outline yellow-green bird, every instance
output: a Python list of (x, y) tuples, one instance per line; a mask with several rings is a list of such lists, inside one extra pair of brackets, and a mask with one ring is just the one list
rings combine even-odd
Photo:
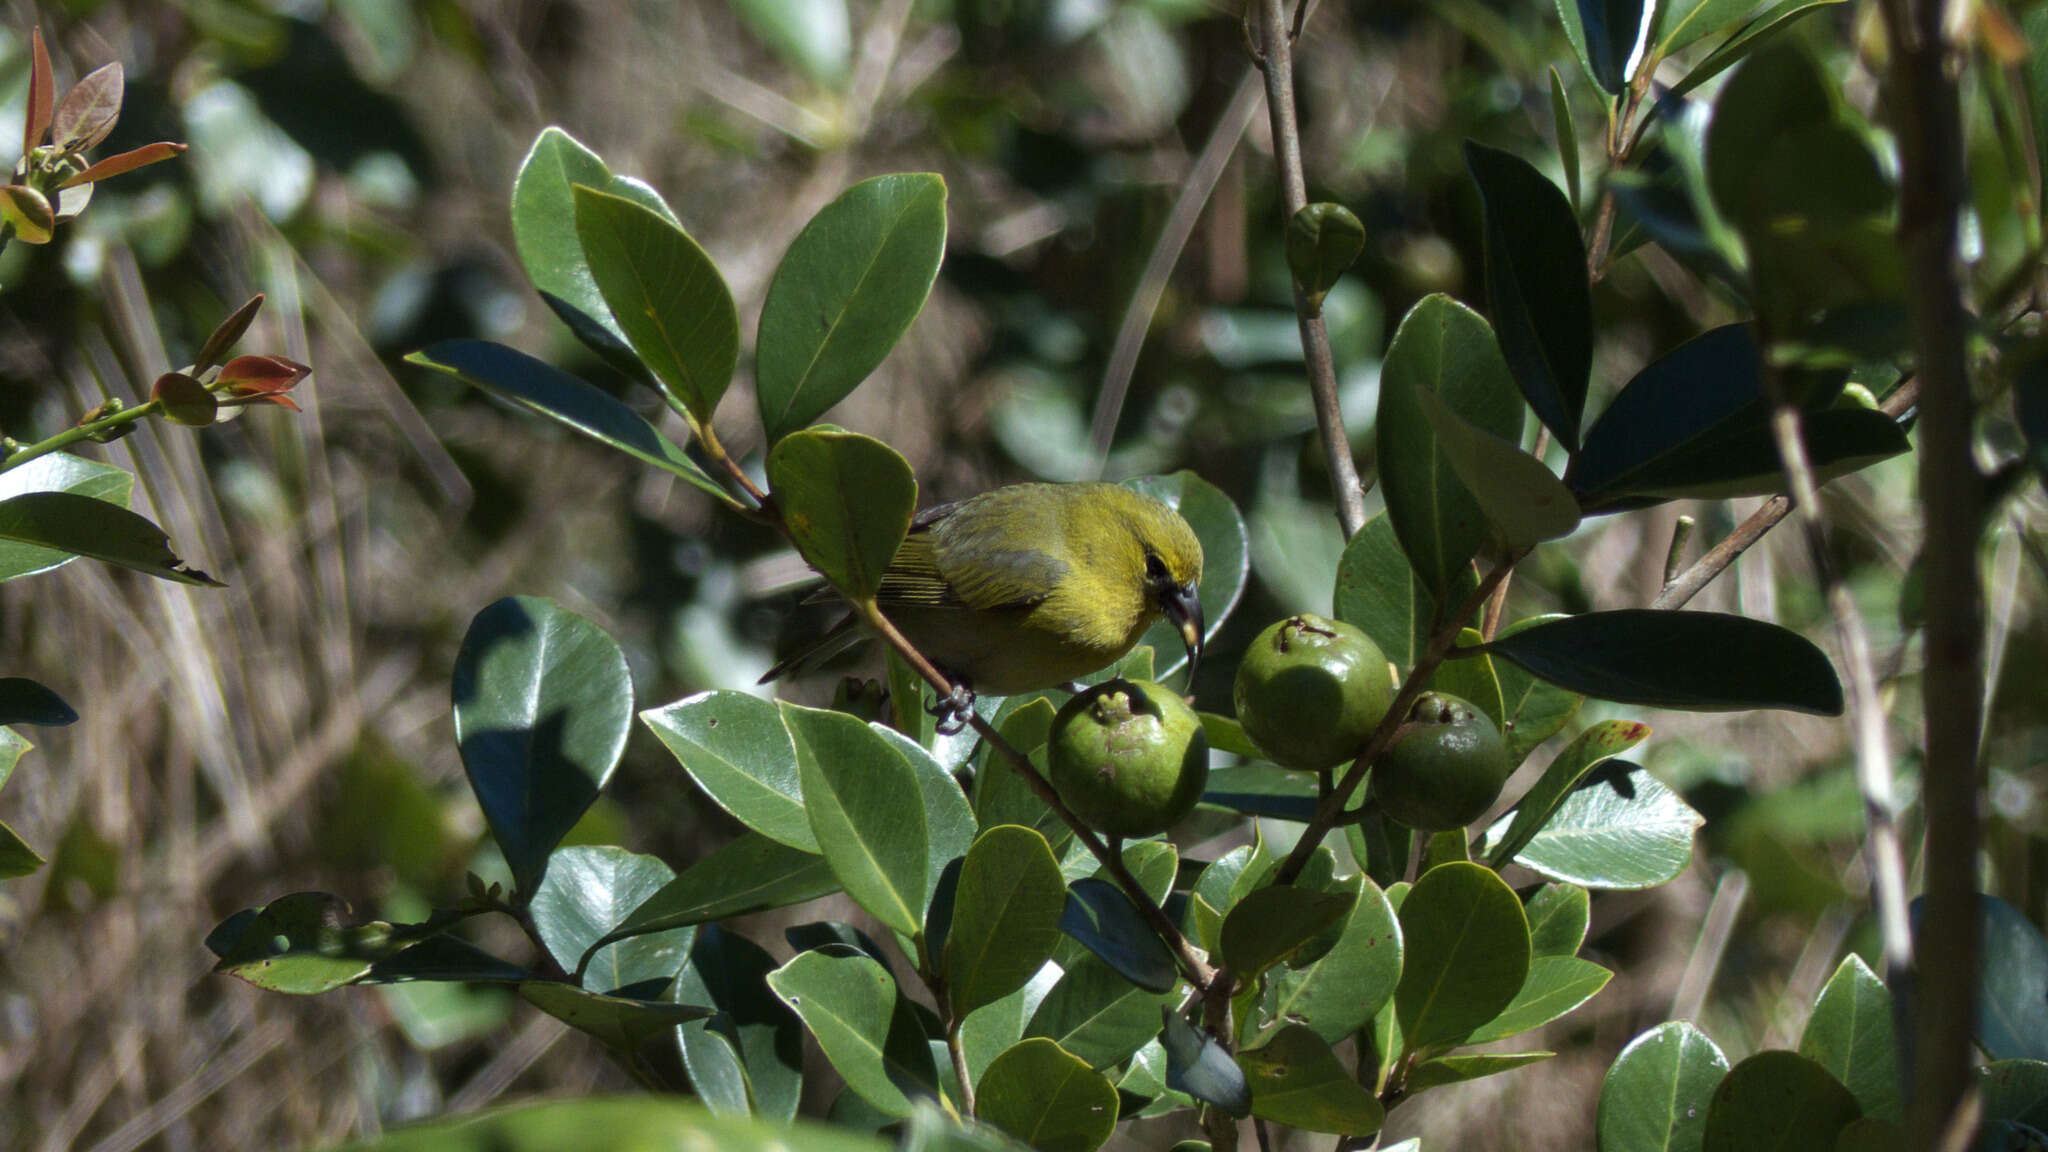
[[(1164, 617), (1178, 629), (1186, 646), (1192, 674), (1203, 644), (1204, 619), (1197, 591), (1203, 560), (1200, 543), (1186, 520), (1162, 502), (1132, 489), (1108, 483), (1028, 483), (1001, 488), (919, 512), (881, 581), (877, 598), (887, 618), (937, 667), (979, 694), (1008, 695), (1058, 687), (1100, 669), (1129, 653), (1153, 622)], [(835, 651), (854, 625), (848, 618), (809, 648), (770, 670), (763, 683)]]

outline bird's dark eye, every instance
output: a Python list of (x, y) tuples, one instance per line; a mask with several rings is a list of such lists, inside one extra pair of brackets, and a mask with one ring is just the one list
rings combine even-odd
[(1146, 556), (1147, 576), (1150, 581), (1157, 583), (1172, 583), (1172, 578), (1162, 558), (1155, 552), (1147, 551)]

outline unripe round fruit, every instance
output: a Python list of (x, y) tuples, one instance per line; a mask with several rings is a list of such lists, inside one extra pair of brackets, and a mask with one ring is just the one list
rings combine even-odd
[(1164, 831), (1190, 813), (1205, 788), (1208, 772), (1208, 743), (1199, 719), (1179, 695), (1155, 683), (1114, 679), (1092, 687), (1067, 702), (1055, 717), (1050, 738), (1050, 780), (1062, 802), (1090, 827), (1114, 836), (1143, 837)]
[(1255, 639), (1238, 666), (1233, 690), (1237, 716), (1247, 735), (1275, 762), (1294, 769), (1318, 770), (1353, 759), (1389, 709), (1394, 691), (1385, 655), (1369, 637), (1351, 625), (1304, 612), (1272, 624)]
[(1373, 792), (1383, 812), (1393, 820), (1416, 830), (1437, 831), (1463, 827), (1479, 817), (1496, 799), (1511, 772), (1501, 734), (1492, 720), (1468, 701), (1447, 693), (1429, 692), (1418, 698), (1403, 725), (1407, 732), (1373, 765)]

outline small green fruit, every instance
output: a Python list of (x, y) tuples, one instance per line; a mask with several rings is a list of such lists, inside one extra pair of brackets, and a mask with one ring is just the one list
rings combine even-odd
[(1199, 720), (1179, 695), (1155, 683), (1114, 679), (1088, 689), (1065, 704), (1054, 719), (1050, 743), (1050, 779), (1065, 805), (1093, 829), (1115, 836), (1142, 837), (1162, 832), (1185, 817), (1199, 800), (1208, 776), (1208, 743)]
[(1383, 812), (1394, 820), (1415, 830), (1434, 831), (1461, 828), (1479, 817), (1497, 798), (1511, 771), (1500, 732), (1492, 720), (1468, 701), (1446, 693), (1430, 692), (1417, 698), (1394, 745), (1373, 766), (1373, 792)]
[(1311, 614), (1298, 614), (1269, 626), (1253, 642), (1238, 667), (1233, 690), (1237, 716), (1247, 735), (1275, 762), (1299, 770), (1317, 770), (1353, 759), (1389, 709), (1394, 691), (1385, 656), (1375, 643), (1355, 626)]

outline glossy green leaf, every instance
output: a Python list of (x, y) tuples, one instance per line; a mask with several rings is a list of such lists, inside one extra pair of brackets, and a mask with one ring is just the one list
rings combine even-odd
[[(54, 690), (36, 681), (23, 677), (0, 677), (0, 725), (66, 726), (78, 720), (77, 712)], [(5, 771), (0, 769), (0, 783), (6, 779)]]
[(1977, 1030), (1979, 1043), (1995, 1059), (2048, 1060), (2048, 939), (2017, 909), (1993, 896), (1979, 895), (1979, 917), (1982, 947)]
[(1586, 888), (1567, 883), (1549, 883), (1535, 890), (1525, 903), (1525, 912), (1530, 928), (1533, 957), (1574, 956), (1584, 944), (1590, 921), (1590, 894)]
[(965, 857), (976, 839), (978, 828), (972, 805), (958, 781), (924, 748), (904, 734), (884, 724), (870, 722), (870, 729), (892, 745), (909, 763), (918, 782), (928, 842), (927, 874), (920, 911), (929, 911), (946, 868)]
[[(1502, 690), (1495, 663), (1488, 654), (1459, 655), (1445, 661), (1431, 677), (1429, 684), (1431, 690), (1456, 696), (1472, 704), (1504, 731), (1507, 719)], [(1460, 629), (1457, 644), (1462, 648), (1475, 648), (1483, 643), (1481, 632), (1473, 628)]]
[(1158, 1034), (1161, 1007), (1172, 1003), (1172, 994), (1141, 990), (1093, 954), (1083, 954), (1061, 975), (1030, 1016), (1023, 1035), (1048, 1037), (1095, 1069), (1104, 1069), (1123, 1062)]
[[(975, 818), (982, 828), (1006, 824), (1032, 827), (1056, 842), (1066, 828), (1029, 786), (1018, 771), (1001, 757), (989, 754), (976, 774), (972, 799)], [(996, 728), (1007, 742), (1031, 759), (1040, 772), (1047, 770), (1045, 748), (1056, 711), (1052, 704), (1040, 696), (1001, 716)]]
[(976, 1112), (979, 1118), (1015, 1136), (1041, 1152), (1092, 1152), (1106, 1141), (1114, 1129), (1118, 1113), (1118, 1097), (1112, 1083), (1054, 1042), (1043, 1037), (1026, 1039), (999, 1055), (988, 1067), (977, 1087)]
[(471, 786), (520, 892), (532, 893), (551, 853), (596, 798), (619, 761), (631, 723), (633, 685), (622, 651), (599, 626), (544, 599), (509, 596), (483, 609), (472, 620), (455, 663), (452, 690), (456, 739)]
[(1973, 1070), (1981, 1096), (1983, 1121), (1987, 1125), (2016, 1121), (2038, 1130), (2048, 1130), (2048, 1063), (2031, 1060), (1994, 1060)]
[(1251, 1112), (1250, 1088), (1244, 1072), (1220, 1043), (1169, 1007), (1161, 1010), (1165, 1026), (1162, 1037), (1167, 1057), (1166, 1085), (1195, 1099), (1215, 1106), (1230, 1115), (1242, 1118)]
[(746, 833), (692, 864), (634, 911), (609, 938), (620, 938), (620, 934), (662, 931), (800, 903), (837, 891), (839, 884), (824, 857), (796, 850), (754, 833)]
[[(152, 521), (107, 501), (69, 491), (34, 491), (0, 500), (0, 559), (18, 565), (25, 560), (39, 570), (54, 566), (37, 557), (52, 552), (84, 556), (178, 583), (219, 587), (226, 586), (205, 573), (188, 567), (172, 552), (167, 534)], [(23, 554), (22, 548), (39, 550)]]
[(1498, 875), (1479, 864), (1449, 863), (1425, 873), (1408, 892), (1399, 910), (1403, 949), (1403, 971), (1394, 999), (1408, 1051), (1421, 1052), (1453, 1047), (1508, 1006), (1524, 984), (1530, 967), (1529, 931), (1519, 899)]
[[(1573, 210), (1564, 193), (1527, 162), (1510, 153), (1467, 141), (1463, 153), (1485, 207), (1487, 297), (1500, 352), (1529, 406), (1569, 453), (1577, 450), (1592, 358), (1591, 302), (1585, 248)], [(1577, 0), (1597, 69), (1600, 51), (1616, 46), (1595, 44), (1610, 32), (1622, 38), (1613, 74), (1619, 76), (1640, 22), (1643, 0)], [(1608, 17), (1633, 19), (1625, 28), (1609, 28)], [(1564, 517), (1562, 507), (1548, 512), (1553, 522)], [(1519, 424), (1503, 439), (1518, 440)], [(1596, 72), (1609, 91), (1619, 91)]]
[(907, 461), (881, 441), (851, 433), (811, 430), (785, 437), (770, 451), (766, 468), (778, 509), (791, 539), (802, 557), (847, 597), (857, 601), (872, 597), (908, 530), (917, 497), (917, 485)]
[(819, 851), (804, 808), (794, 746), (774, 703), (739, 692), (711, 690), (640, 714), (640, 719), (657, 735), (700, 789), (729, 814), (756, 832), (807, 853)]
[(1047, 842), (1037, 831), (1005, 824), (982, 833), (966, 856), (961, 872), (952, 928), (946, 940), (944, 959), (949, 1000), (953, 1012), (962, 1016), (1023, 986), (1053, 953), (1066, 900), (1065, 883)]
[[(1239, 813), (1305, 823), (1312, 818), (1317, 802), (1317, 785), (1313, 774), (1282, 768), (1260, 760), (1212, 770), (1202, 798), (1203, 803), (1227, 808)], [(1208, 720), (1205, 716), (1203, 725), (1208, 729)]]
[(1672, 1021), (1641, 1034), (1622, 1051), (1604, 1077), (1595, 1121), (1601, 1152), (1697, 1152), (1702, 1146), (1710, 1099), (1730, 1068), (1727, 1060), (1709, 1038), (1688, 1021)]
[(582, 342), (624, 368), (634, 364), (629, 342), (612, 315), (592, 273), (576, 223), (574, 187), (578, 185), (627, 198), (673, 223), (675, 218), (657, 192), (640, 181), (613, 175), (597, 155), (559, 128), (550, 126), (538, 135), (515, 179), (511, 202), (513, 233), (521, 264), (544, 301)]
[(349, 910), (346, 902), (325, 893), (301, 892), (278, 898), (262, 908), (240, 912), (211, 931), (205, 943), (219, 957), (214, 969), (270, 991), (299, 995), (318, 994), (351, 984), (367, 975), (374, 961), (394, 954), (403, 946), (393, 941), (390, 924), (379, 922), (350, 926), (341, 923)]
[[(1661, 783), (1637, 766), (1618, 760), (1569, 795), (1538, 834), (1513, 859), (1547, 878), (1602, 889), (1636, 889), (1653, 887), (1676, 878), (1691, 861), (1693, 835), (1704, 819)], [(1504, 827), (1497, 825), (1489, 833), (1489, 839)]]
[(1189, 903), (1188, 934), (1204, 949), (1214, 954), (1220, 947), (1220, 931), (1223, 917), (1242, 894), (1238, 884), (1246, 879), (1246, 873), (1255, 867), (1262, 870), (1270, 865), (1270, 858), (1263, 855), (1262, 845), (1253, 844), (1235, 848), (1205, 865), (1195, 882)]
[(0, 786), (4, 786), (23, 755), (35, 746), (10, 728), (0, 726)]
[(1421, 1062), (1411, 1070), (1405, 1082), (1406, 1091), (1411, 1095), (1431, 1088), (1464, 1082), (1506, 1072), (1551, 1058), (1555, 1054), (1545, 1051), (1538, 1052), (1449, 1055)]
[(1500, 1014), (1470, 1034), (1467, 1043), (1480, 1044), (1515, 1036), (1548, 1023), (1569, 1013), (1597, 994), (1612, 978), (1614, 972), (1593, 963), (1572, 956), (1533, 956), (1524, 984)]
[(1564, 82), (1556, 67), (1549, 68), (1550, 94), (1557, 149), (1566, 180), (1566, 190), (1575, 216), (1583, 202), (1581, 194), (1581, 173), (1577, 131)]
[(1171, 950), (1148, 925), (1127, 896), (1113, 884), (1091, 877), (1075, 881), (1070, 887), (1058, 926), (1137, 987), (1155, 992), (1169, 992), (1179, 980)]
[[(1050, 963), (1041, 967), (1023, 987), (967, 1015), (961, 1026), (961, 1042), (970, 1081), (977, 1082), (993, 1059), (1025, 1037), (1027, 1021), (1039, 1011), (1063, 976), (1060, 966)], [(1110, 973), (1118, 988), (1128, 989), (1129, 985)], [(1080, 959), (1101, 968), (1091, 955)]]
[(713, 924), (698, 929), (688, 965), (678, 977), (673, 999), (683, 1003), (708, 1004), (718, 1010), (712, 1018), (682, 1025), (678, 1030), (684, 1064), (698, 1093), (716, 1110), (728, 1113), (749, 1112), (784, 1123), (795, 1117), (803, 1090), (802, 1022), (771, 992), (766, 977), (777, 967), (770, 954), (752, 941)]
[[(124, 508), (128, 505), (134, 482), (133, 475), (122, 469), (59, 451), (0, 473), (0, 502), (28, 493), (57, 491), (98, 499)], [(49, 570), (76, 559), (77, 553), (0, 539), (0, 582)]]
[(810, 1152), (888, 1152), (894, 1145), (820, 1124), (806, 1124), (794, 1129), (744, 1118), (715, 1115), (695, 1101), (645, 1094), (632, 1096), (596, 1097), (519, 1105), (408, 1127), (396, 1128), (376, 1138), (344, 1146), (336, 1152), (550, 1152), (588, 1146), (594, 1134), (601, 1134), (606, 1147), (616, 1149), (716, 1148), (721, 1152), (783, 1152), (794, 1147)]
[(686, 453), (630, 408), (586, 382), (516, 350), (486, 340), (446, 340), (407, 356), (408, 362), (449, 374), (487, 393), (540, 414), (676, 476), (730, 505), (736, 502)]
[[(1172, 844), (1166, 841), (1142, 840), (1124, 844), (1122, 851), (1122, 860), (1126, 869), (1138, 883), (1140, 889), (1150, 895), (1155, 903), (1165, 904), (1178, 874), (1178, 853)], [(1089, 874), (1105, 881), (1114, 881), (1109, 871), (1098, 864)], [(1093, 860), (1092, 855), (1082, 854), (1081, 860)]]
[(802, 952), (768, 977), (769, 986), (805, 1022), (830, 1064), (863, 1099), (890, 1116), (909, 1115), (914, 1098), (932, 1095), (937, 1076), (922, 1035), (906, 1035), (907, 1016), (897, 1011), (897, 988), (883, 968), (867, 956), (836, 956), (820, 951)]
[(1305, 205), (1293, 213), (1286, 228), (1285, 247), (1290, 270), (1313, 310), (1319, 313), (1325, 293), (1356, 260), (1366, 241), (1365, 227), (1350, 210), (1336, 203), (1319, 202)]
[[(1502, 732), (1511, 765), (1518, 765), (1541, 744), (1562, 730), (1581, 707), (1584, 697), (1536, 678), (1520, 667), (1504, 660), (1491, 663), (1502, 696), (1503, 718)], [(1525, 618), (1501, 630), (1500, 636), (1510, 636), (1547, 621), (1566, 618), (1558, 614)]]
[(1563, 750), (1519, 802), (1503, 836), (1487, 835), (1489, 864), (1500, 867), (1530, 842), (1571, 793), (1597, 765), (1642, 743), (1651, 733), (1649, 726), (1638, 722), (1610, 720), (1588, 727)]
[(1418, 391), (1431, 391), (1468, 424), (1505, 440), (1519, 440), (1524, 409), (1486, 321), (1445, 295), (1424, 297), (1405, 317), (1383, 361), (1376, 435), (1381, 483), (1391, 521), (1403, 551), (1433, 601), (1443, 601), (1487, 541), (1489, 528), (1480, 506), (1461, 481), (1427, 419)]
[(756, 384), (762, 421), (771, 442), (816, 420), (860, 383), (884, 359), (920, 311), (936, 277), (946, 244), (945, 182), (933, 173), (881, 175), (855, 185), (818, 213), (797, 236), (773, 277), (763, 307), (758, 337)]
[(1701, 39), (1725, 28), (1749, 13), (1756, 7), (1756, 0), (1676, 0), (1657, 15), (1653, 35), (1659, 57), (1667, 57)]
[(1332, 1045), (1361, 1029), (1393, 995), (1401, 976), (1403, 943), (1400, 926), (1384, 894), (1369, 878), (1357, 875), (1339, 883), (1358, 893), (1339, 936), (1329, 951), (1306, 968), (1284, 971), (1277, 978), (1273, 1014), (1276, 1019), (1301, 1021)]
[[(1371, 518), (1347, 544), (1337, 570), (1334, 604), (1335, 618), (1361, 628), (1393, 663), (1402, 668), (1412, 667), (1422, 653), (1432, 629), (1437, 603), (1411, 567), (1397, 537), (1392, 520), (1384, 512)], [(1476, 587), (1477, 579), (1468, 565), (1459, 569), (1446, 596), (1447, 603), (1461, 602)]]
[(850, 897), (886, 925), (910, 937), (919, 934), (928, 890), (929, 837), (917, 772), (895, 747), (856, 717), (782, 703), (780, 707), (795, 744), (806, 807), (822, 853)]
[(1503, 550), (1519, 550), (1570, 534), (1579, 524), (1580, 510), (1571, 492), (1539, 461), (1510, 442), (1475, 429), (1448, 409), (1434, 393), (1425, 389), (1415, 394), (1446, 458), (1485, 515), (1493, 543)]
[(656, 212), (633, 199), (578, 185), (572, 191), (576, 231), (591, 274), (615, 322), (643, 364), (653, 373), (672, 405), (686, 412), (699, 424), (708, 424), (738, 362), (739, 328), (735, 304), (715, 263), (696, 241), (664, 212)]
[(1846, 956), (1816, 1000), (1797, 1051), (1822, 1066), (1852, 1091), (1863, 1114), (1898, 1123), (1905, 1122), (1899, 1094), (1899, 1078), (1890, 993), (1857, 955)]
[[(1194, 531), (1203, 549), (1203, 569), (1197, 592), (1204, 611), (1205, 639), (1217, 636), (1243, 595), (1249, 576), (1249, 535), (1243, 516), (1227, 494), (1192, 471), (1184, 470), (1167, 475), (1134, 478), (1126, 486), (1155, 497), (1180, 513)], [(1152, 648), (1160, 661), (1149, 678), (1124, 673), (1132, 678), (1163, 680), (1186, 666), (1185, 644), (1177, 629), (1164, 621), (1155, 624), (1139, 643)]]
[(1239, 1053), (1236, 1058), (1250, 1088), (1253, 1115), (1301, 1130), (1362, 1136), (1377, 1132), (1386, 1119), (1383, 1107), (1342, 1065), (1328, 1043), (1310, 1028), (1292, 1023), (1282, 1028), (1270, 1041)]
[(1708, 712), (1776, 708), (1827, 716), (1842, 714), (1842, 687), (1826, 655), (1808, 640), (1781, 626), (1730, 614), (1685, 611), (1621, 610), (1583, 614), (1537, 625), (1495, 639), (1486, 650), (1555, 685), (1613, 702)]
[(1606, 92), (1618, 95), (1626, 89), (1629, 81), (1627, 66), (1639, 33), (1643, 14), (1644, 0), (1555, 0), (1570, 40), (1588, 75)]
[(1860, 1115), (1853, 1095), (1820, 1065), (1792, 1051), (1763, 1051), (1738, 1063), (1716, 1087), (1707, 1116), (1701, 1147), (1704, 1152), (1753, 1152), (1757, 1149), (1832, 1148), (1840, 1131)]
[(623, 1052), (632, 1052), (675, 1026), (711, 1015), (711, 1009), (668, 1002), (597, 993), (563, 983), (533, 979), (519, 984), (520, 997), (552, 1016)]
[(13, 879), (29, 875), (41, 868), (46, 861), (4, 823), (0, 823), (0, 879)]
[(543, 944), (563, 969), (579, 973), (579, 983), (589, 990), (616, 993), (629, 988), (634, 999), (662, 998), (689, 958), (694, 929), (687, 927), (639, 935), (597, 949), (586, 965), (585, 953), (676, 877), (662, 860), (616, 847), (591, 845), (557, 849), (528, 907)]
[(1682, 97), (1718, 74), (1766, 46), (1774, 38), (1789, 30), (1799, 19), (1840, 3), (1845, 0), (1778, 0), (1744, 22), (1673, 87), (1670, 94), (1675, 97)]
[(1353, 901), (1344, 895), (1309, 890), (1295, 884), (1257, 889), (1243, 898), (1225, 915), (1220, 934), (1222, 960), (1247, 980), (1286, 958), (1349, 915)]

